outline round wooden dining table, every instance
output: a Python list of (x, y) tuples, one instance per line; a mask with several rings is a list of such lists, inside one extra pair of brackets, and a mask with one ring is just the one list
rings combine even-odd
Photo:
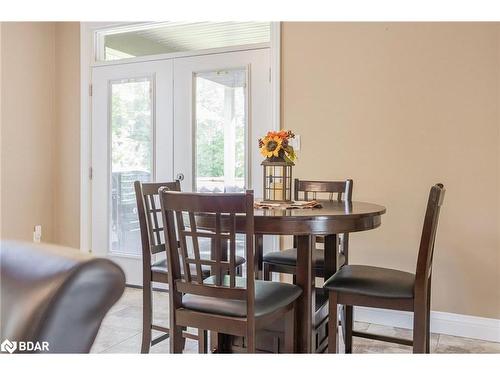
[[(315, 279), (313, 269), (315, 251), (311, 251), (316, 245), (316, 237), (323, 237), (325, 252), (325, 266), (324, 275), (326, 279), (335, 273), (337, 269), (338, 234), (343, 234), (368, 230), (376, 228), (381, 225), (381, 215), (386, 212), (385, 207), (376, 204), (363, 202), (330, 200), (318, 200), (321, 206), (316, 208), (302, 208), (288, 209), (274, 208), (270, 209), (254, 208), (254, 228), (256, 248), (255, 259), (260, 279), (262, 274), (263, 235), (293, 235), (297, 249), (296, 284), (301, 287), (303, 292), (298, 301), (296, 312), (297, 329), (296, 336), (296, 351), (300, 353), (312, 353), (324, 350), (326, 343), (324, 336), (321, 345), (317, 341), (316, 325), (317, 321)], [(213, 228), (213, 217), (201, 215), (197, 219), (199, 227)], [(243, 215), (240, 220), (237, 215), (236, 220), (236, 232), (245, 232), (245, 221)], [(345, 263), (347, 263), (347, 253), (343, 253)], [(222, 227), (227, 224), (222, 220)], [(320, 318), (325, 320), (327, 316)]]
[(337, 234), (349, 233), (369, 230), (379, 227), (381, 223), (381, 217), (386, 211), (385, 207), (371, 203), (353, 201), (351, 202), (332, 200), (334, 201), (318, 201), (322, 208), (302, 209), (267, 209), (255, 208), (254, 213), (254, 228), (255, 226), (257, 263), (261, 266), (263, 249), (263, 235), (293, 235), (296, 239), (297, 253), (296, 284), (302, 288), (303, 292), (298, 302), (296, 319), (298, 323), (296, 335), (296, 348), (299, 353), (313, 353), (317, 351), (316, 335), (314, 331), (315, 323), (315, 279), (313, 269), (315, 251), (311, 251), (316, 245), (316, 236), (324, 236), (325, 258), (325, 280), (337, 271)]

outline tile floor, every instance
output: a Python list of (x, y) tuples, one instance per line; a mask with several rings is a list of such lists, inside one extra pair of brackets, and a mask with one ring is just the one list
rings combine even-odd
[[(92, 349), (92, 353), (139, 353), (141, 345), (142, 307), (142, 289), (127, 288), (121, 299), (110, 311), (104, 320)], [(500, 343), (491, 342), (458, 337), (440, 334), (431, 334), (431, 353), (500, 353)], [(411, 353), (411, 347), (354, 337), (353, 342), (353, 352), (358, 353)], [(359, 322), (355, 322), (355, 329), (375, 333), (387, 335), (395, 335), (406, 338), (411, 338), (412, 333), (410, 330)], [(154, 320), (156, 324), (168, 326), (168, 301), (164, 293), (154, 292)], [(169, 340), (165, 340), (152, 348), (151, 353), (169, 353)], [(185, 352), (192, 353), (197, 353), (197, 341), (187, 340)]]

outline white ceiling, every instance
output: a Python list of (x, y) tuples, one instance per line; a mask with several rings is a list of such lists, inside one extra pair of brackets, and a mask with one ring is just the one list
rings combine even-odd
[(230, 46), (270, 42), (270, 22), (167, 22), (159, 24), (152, 24), (147, 28), (121, 33), (114, 33), (106, 36), (106, 46), (136, 56), (141, 56), (149, 54), (180, 52), (200, 50)]

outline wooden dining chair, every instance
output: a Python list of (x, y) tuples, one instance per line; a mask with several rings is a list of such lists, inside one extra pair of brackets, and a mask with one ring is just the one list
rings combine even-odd
[[(169, 295), (170, 301), (171, 353), (180, 353), (182, 349), (182, 327), (189, 326), (204, 330), (210, 330), (222, 334), (243, 337), (247, 352), (255, 352), (256, 330), (283, 319), (285, 323), (284, 351), (292, 353), (294, 344), (294, 326), (295, 304), (302, 291), (298, 286), (255, 279), (253, 192), (239, 193), (182, 193), (163, 189), (159, 192), (164, 218), (166, 224), (165, 235), (168, 240), (168, 271), (171, 290)], [(245, 236), (246, 268), (246, 277), (237, 277), (235, 270), (237, 240), (236, 233), (237, 224)], [(200, 252), (200, 241), (204, 239), (209, 239), (208, 243), (214, 247), (211, 258), (203, 258)], [(200, 270), (203, 265), (211, 267), (211, 277), (202, 279)], [(192, 264), (197, 269), (196, 275), (189, 271)], [(202, 226), (199, 222), (200, 217), (205, 220)], [(206, 225), (207, 219), (211, 225)]]
[[(300, 200), (319, 199), (323, 194), (330, 200), (346, 201), (348, 202), (352, 201), (353, 180), (349, 179), (344, 181), (313, 181), (294, 179), (294, 201)], [(262, 258), (263, 276), (265, 280), (271, 280), (271, 272), (276, 272), (289, 274), (293, 274), (295, 279), (297, 259), (296, 239), (294, 236), (294, 244), (293, 248), (265, 253)], [(324, 249), (315, 248), (315, 260), (314, 271), (316, 277), (324, 277)], [(347, 261), (349, 240), (349, 235), (346, 233), (341, 236), (340, 257), (338, 264), (342, 264)], [(324, 237), (317, 236), (316, 243), (324, 243)]]
[[(151, 346), (163, 341), (169, 337), (169, 328), (153, 324), (152, 287), (153, 282), (164, 284), (168, 284), (168, 269), (166, 261), (167, 257), (164, 236), (164, 231), (158, 192), (161, 187), (167, 188), (173, 191), (180, 191), (180, 182), (143, 183), (139, 181), (135, 181), (134, 185), (135, 189), (140, 230), (141, 234), (143, 269), (143, 321), (141, 353), (148, 353)], [(206, 332), (199, 331), (197, 336), (183, 331), (183, 337), (198, 340), (200, 352), (206, 352)], [(240, 267), (246, 260), (241, 257), (237, 257), (235, 266)], [(210, 268), (203, 267), (203, 276), (207, 278), (210, 274)], [(152, 339), (152, 331), (164, 332), (159, 337)], [(153, 258), (159, 258), (154, 261)]]
[(346, 353), (352, 353), (352, 336), (355, 336), (413, 346), (413, 353), (430, 353), (430, 312), (432, 265), (435, 240), (440, 209), (444, 198), (445, 190), (442, 184), (436, 184), (431, 188), (424, 221), (417, 261), (416, 274), (391, 269), (361, 265), (345, 265), (325, 282), (324, 286), (329, 292), (328, 352), (336, 354), (338, 346), (338, 314), (337, 305), (363, 306), (413, 312), (413, 340), (353, 331), (352, 326), (347, 329), (348, 333), (351, 337), (346, 340)]

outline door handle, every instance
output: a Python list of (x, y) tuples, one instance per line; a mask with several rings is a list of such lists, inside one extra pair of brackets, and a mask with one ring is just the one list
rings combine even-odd
[(184, 179), (184, 175), (183, 173), (179, 173), (176, 175), (176, 179), (180, 181), (183, 181)]

